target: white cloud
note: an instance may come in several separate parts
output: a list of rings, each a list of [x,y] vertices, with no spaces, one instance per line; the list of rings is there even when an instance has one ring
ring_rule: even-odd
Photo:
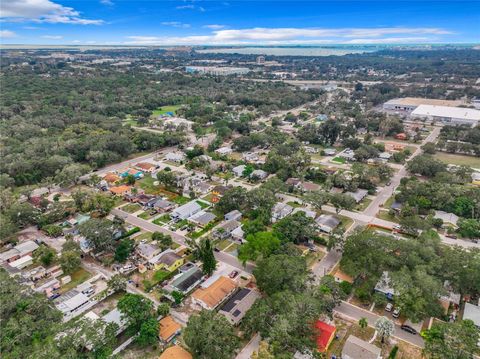
[[[371,43],[391,43],[437,41],[439,35],[447,35],[453,33],[447,30],[439,28],[418,28],[393,27],[389,28],[342,28],[338,29],[316,28],[261,28],[239,29],[224,29],[214,30],[211,34],[173,37],[155,36],[129,36],[127,44],[160,45],[165,44],[172,45],[176,44],[183,45],[195,45],[260,44],[272,45],[287,44],[312,44],[343,43],[348,44]]]
[[[18,35],[14,32],[9,30],[0,30],[0,38],[13,38],[17,36]]]
[[[225,25],[213,24],[209,24],[211,25],[204,25],[203,28],[207,28],[213,30],[218,30],[222,29],[226,27]]]
[[[201,12],[205,12],[205,8],[201,7],[202,6],[197,6],[193,4],[188,4],[186,5],[182,5],[176,6],[176,9],[179,10],[197,10]]]
[[[175,21],[171,21],[169,22],[162,22],[161,24],[165,26],[171,26],[177,28],[190,28],[191,25],[189,24],[179,22]]]
[[[100,3],[107,6],[112,6],[114,5],[113,1],[109,0],[100,0]]]
[[[42,38],[49,39],[58,40],[63,38],[63,36],[57,35],[46,35],[42,36]]]
[[[60,4],[47,0],[2,0],[0,3],[0,16],[4,21],[19,22],[29,21],[51,23],[79,24],[84,25],[94,24],[98,25],[103,23],[103,20],[99,20],[85,19],[81,17],[79,12],[70,7],[66,7]]]

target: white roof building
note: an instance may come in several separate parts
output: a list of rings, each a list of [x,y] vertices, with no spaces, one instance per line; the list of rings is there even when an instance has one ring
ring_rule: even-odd
[[[351,334],[347,339],[342,350],[342,359],[381,359],[381,349]]]
[[[480,306],[474,305],[470,303],[465,303],[464,313],[463,318],[463,320],[471,320],[480,330]]]
[[[229,147],[221,147],[214,151],[217,153],[221,155],[227,155],[232,153],[232,149]]]
[[[245,165],[240,165],[235,167],[231,170],[234,172],[235,176],[240,177],[242,176],[244,171],[246,167]]]
[[[431,121],[439,121],[446,124],[458,124],[477,125],[480,120],[480,111],[478,110],[458,107],[441,106],[429,105],[419,105],[411,114],[412,117],[419,117],[427,119]]]
[[[183,161],[185,157],[183,153],[177,152],[171,152],[167,154],[164,159],[168,161],[179,162]]]
[[[189,202],[184,205],[177,208],[170,214],[172,218],[181,220],[186,219],[199,212],[203,209],[202,208],[195,200]]]

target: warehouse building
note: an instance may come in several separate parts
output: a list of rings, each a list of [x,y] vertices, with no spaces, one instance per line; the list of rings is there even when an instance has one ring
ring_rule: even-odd
[[[417,98],[407,97],[405,98],[398,98],[390,100],[384,103],[383,108],[385,110],[396,111],[401,112],[405,112],[409,113],[415,110],[418,106],[422,105],[443,106],[456,107],[462,105],[462,101],[454,100],[445,100],[433,99]]]
[[[457,107],[427,105],[420,105],[411,113],[411,117],[422,118],[430,121],[439,122],[452,125],[467,125],[474,126],[479,124],[480,120],[480,110]]]

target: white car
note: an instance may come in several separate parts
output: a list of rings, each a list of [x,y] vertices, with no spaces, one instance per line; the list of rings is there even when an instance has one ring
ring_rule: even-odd
[[[398,318],[400,314],[400,310],[399,308],[395,308],[392,314],[393,319],[394,318]]]
[[[393,304],[391,303],[387,303],[386,308],[385,306],[385,311],[390,312],[393,310]]]

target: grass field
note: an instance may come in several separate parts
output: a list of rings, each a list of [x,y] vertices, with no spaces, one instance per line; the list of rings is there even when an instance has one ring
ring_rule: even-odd
[[[133,213],[138,211],[141,210],[142,207],[138,204],[134,203],[130,203],[126,205],[125,204],[122,208],[121,206],[121,210],[129,213]]]
[[[438,152],[433,156],[437,159],[447,164],[459,165],[463,165],[471,167],[480,169],[480,157],[469,156],[463,155],[451,154],[442,152]]]
[[[71,274],[71,282],[68,283],[61,287],[61,292],[64,293],[74,288],[78,285],[82,283],[91,277],[92,275],[91,273],[87,271],[82,268],[81,268]]]
[[[176,111],[182,106],[180,105],[171,105],[169,106],[162,106],[162,107],[157,109],[152,112],[152,115],[157,116],[166,114],[167,112],[171,112],[175,115],[176,115]]]
[[[335,157],[330,161],[339,163],[344,164],[346,162],[345,158],[338,156],[336,157]]]

